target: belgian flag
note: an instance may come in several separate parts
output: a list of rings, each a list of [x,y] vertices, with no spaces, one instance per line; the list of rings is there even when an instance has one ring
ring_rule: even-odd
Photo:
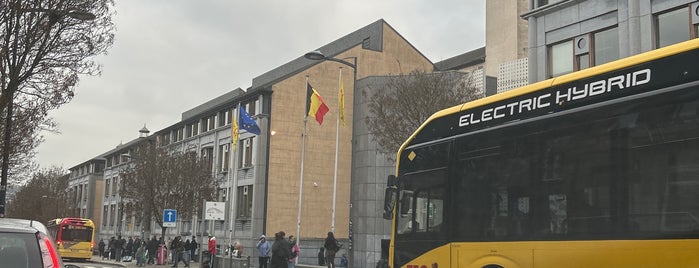
[[[319,124],[322,125],[324,116],[329,110],[328,106],[325,103],[322,98],[316,90],[307,82],[307,114],[312,117],[314,117]]]

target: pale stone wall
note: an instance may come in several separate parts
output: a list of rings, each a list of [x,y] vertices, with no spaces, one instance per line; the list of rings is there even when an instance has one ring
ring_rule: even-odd
[[[323,98],[330,110],[325,116],[324,123],[320,125],[312,118],[308,118],[305,150],[303,199],[300,237],[303,239],[324,238],[331,228],[336,126],[338,106],[338,86],[339,67],[343,66],[343,77],[345,92],[345,126],[340,126],[339,133],[337,195],[335,218],[335,234],[338,239],[347,239],[349,232],[349,217],[353,108],[354,97],[353,86],[353,69],[339,63],[327,61],[315,65],[274,85],[271,108],[271,130],[275,132],[270,141],[269,173],[267,207],[267,231],[269,236],[280,230],[296,235],[301,158],[301,147],[306,97],[306,75],[311,84]],[[365,50],[360,44],[336,56],[336,58],[357,57],[357,80],[367,76],[408,73],[416,69],[432,71],[432,64],[411,45],[389,26],[384,23],[383,32],[383,51]],[[351,63],[354,59],[345,59]]]

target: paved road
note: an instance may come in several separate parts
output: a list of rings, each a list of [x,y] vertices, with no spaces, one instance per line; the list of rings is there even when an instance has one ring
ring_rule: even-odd
[[[68,262],[64,261],[64,264],[71,264],[76,265],[83,268],[108,268],[137,267],[135,261],[129,262],[116,262],[112,260],[102,260],[102,258],[97,256],[92,258],[90,262]],[[147,265],[144,267],[159,268],[164,268],[171,267],[171,263],[166,265]],[[199,263],[195,262],[191,262],[189,268],[200,268]],[[178,267],[185,267],[181,262]]]

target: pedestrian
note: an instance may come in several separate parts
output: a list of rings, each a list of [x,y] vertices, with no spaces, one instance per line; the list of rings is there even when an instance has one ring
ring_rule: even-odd
[[[209,235],[208,244],[208,249],[210,256],[210,267],[215,267],[215,263],[216,249],[216,240],[215,236],[211,235]]]
[[[117,262],[121,262],[124,248],[125,241],[124,240],[121,236],[118,236],[116,240],[115,251],[115,261]]]
[[[116,243],[116,238],[112,236],[110,239],[109,244],[108,242],[109,258],[107,259],[115,259],[116,257],[116,247],[117,241]]]
[[[184,244],[184,255],[185,259],[189,264],[189,262],[191,259],[189,255],[190,255],[191,249],[191,243],[189,239],[187,239]]]
[[[180,261],[182,261],[185,265],[185,267],[189,267],[189,263],[185,261],[184,256],[184,244],[182,241],[180,236],[178,236],[173,240],[172,245],[172,251],[174,259],[174,263],[172,267],[177,267]]]
[[[300,254],[300,249],[297,243],[296,238],[292,235],[290,235],[288,241],[289,239],[290,249],[290,257],[288,261],[288,268],[295,268],[295,265],[297,258]]]
[[[275,240],[272,246],[271,268],[287,268],[291,253],[290,252],[290,247],[288,241],[284,239],[285,233],[281,231],[275,234]]]
[[[232,256],[237,258],[241,258],[242,257],[243,249],[243,245],[239,241],[235,241],[233,247],[233,251]]]
[[[318,266],[325,266],[325,256],[324,247],[320,247],[319,250],[317,257],[318,259]]]
[[[341,246],[335,238],[333,232],[328,232],[327,236],[324,243],[324,247],[326,250],[326,263],[328,268],[334,268],[336,267],[334,262],[335,256],[337,252],[341,247]]]
[[[159,243],[156,237],[157,236],[153,236],[151,240],[149,240],[146,246],[146,248],[148,252],[148,259],[147,264],[155,264],[155,260],[157,256],[157,251]]]
[[[271,244],[266,239],[266,235],[262,234],[259,239],[256,245],[258,251],[259,267],[262,268],[267,268],[268,263],[270,258],[271,248]]]
[[[347,259],[346,254],[343,254],[341,258],[340,259],[340,263],[339,267],[343,267],[347,268],[348,266],[348,257]]]
[[[98,249],[101,259],[104,260],[105,258],[105,243],[103,239],[100,239],[100,241],[98,245]]]
[[[145,266],[145,265],[147,258],[147,253],[146,244],[142,242],[139,239],[139,243],[136,243],[137,249],[135,255],[136,260],[137,264],[137,267]]]
[[[198,247],[198,243],[196,241],[196,237],[194,236],[193,235],[191,239],[190,250],[190,260],[196,260],[196,252]]]

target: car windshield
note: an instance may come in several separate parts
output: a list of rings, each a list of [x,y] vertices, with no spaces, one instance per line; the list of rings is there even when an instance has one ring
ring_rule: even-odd
[[[22,268],[29,267],[41,267],[41,254],[39,250],[37,239],[35,234],[27,233],[2,233],[0,236],[0,264],[4,267]]]

